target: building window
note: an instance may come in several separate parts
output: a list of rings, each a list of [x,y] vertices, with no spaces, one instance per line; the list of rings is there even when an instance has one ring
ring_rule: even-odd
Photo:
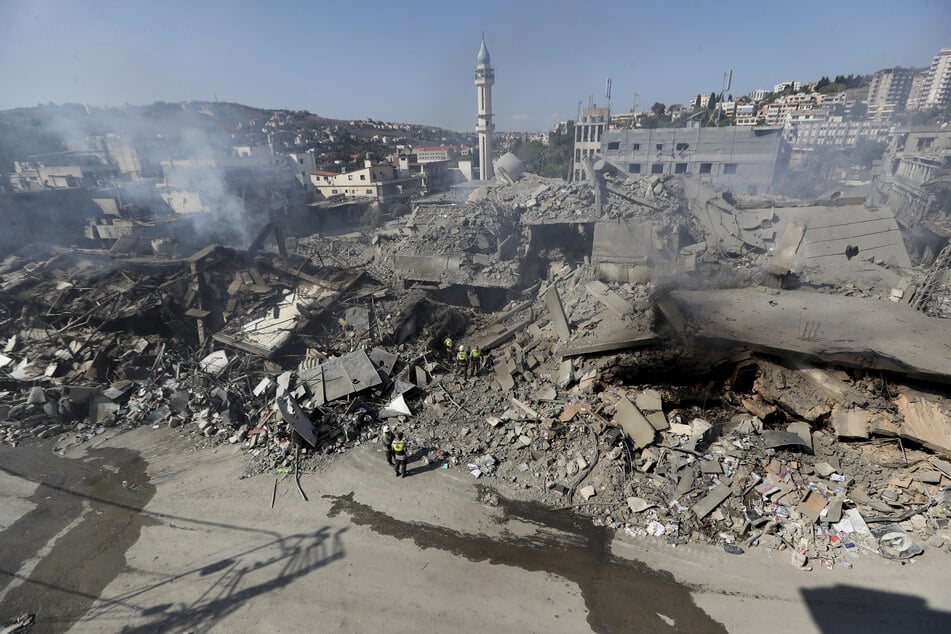
[[[608,142],[607,147],[608,150],[619,150],[620,143],[617,141],[613,141],[615,142]]]
[[[675,174],[686,174],[687,172],[687,163],[676,163],[675,166]]]
[[[360,180],[366,180],[366,176],[365,174],[361,174],[360,176]]]
[[[634,174],[640,174],[641,172],[641,164],[639,163],[633,163],[629,164],[629,173]]]
[[[340,192],[336,189],[332,189],[332,194],[337,194]]]
[[[348,180],[352,181],[353,179],[353,175],[351,174],[352,175],[348,175]]]
[[[712,163],[701,163],[699,169],[699,174],[712,174]]]
[[[576,149],[575,152],[575,162],[580,161],[581,157],[581,151],[580,149]]]
[[[373,190],[372,188],[368,188],[367,190],[366,188],[366,194],[370,194],[371,195],[373,194]]]
[[[723,173],[726,174],[737,174],[737,163],[725,163]]]
[[[664,164],[662,163],[653,163],[651,169],[651,173],[654,174],[663,174],[663,170]]]
[[[662,151],[663,149],[663,144],[656,144],[655,147],[656,151]]]
[[[640,149],[640,144],[638,143],[634,143],[632,149],[634,151],[639,151]]]

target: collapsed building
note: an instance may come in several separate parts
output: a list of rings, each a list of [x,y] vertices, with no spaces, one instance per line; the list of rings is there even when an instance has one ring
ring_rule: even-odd
[[[671,174],[635,175],[606,160],[582,161],[586,179],[570,183],[524,174],[510,162],[497,181],[468,188],[465,202],[450,194],[417,199],[407,213],[377,216],[372,205],[339,207],[333,231],[301,236],[276,215],[245,243],[133,253],[113,247],[20,252],[0,265],[0,438],[7,443],[50,437],[58,449],[88,440],[112,427],[165,426],[200,446],[228,442],[247,449],[249,474],[308,469],[362,443],[375,442],[385,421],[406,432],[415,464],[464,470],[512,495],[546,500],[638,537],[718,543],[734,554],[756,545],[789,552],[794,565],[850,566],[857,556],[907,558],[951,543],[951,401],[948,397],[951,322],[926,313],[916,301],[924,288],[934,298],[934,266],[913,266],[899,221],[889,207],[835,197],[814,202],[716,190],[708,183]],[[461,375],[442,342],[446,338],[482,349],[488,361],[474,377]]]

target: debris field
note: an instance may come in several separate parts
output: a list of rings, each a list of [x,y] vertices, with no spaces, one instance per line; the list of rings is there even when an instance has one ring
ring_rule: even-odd
[[[192,440],[197,450],[228,442],[247,451],[247,475],[317,471],[341,452],[369,442],[379,449],[381,477],[388,474],[379,434],[384,423],[407,436],[411,477],[436,468],[463,470],[509,496],[540,500],[642,539],[720,544],[730,554],[756,547],[785,551],[796,568],[850,566],[865,556],[905,559],[951,546],[951,321],[929,316],[915,290],[923,284],[931,301],[942,302],[934,277],[947,274],[947,258],[913,265],[891,212],[846,200],[806,201],[716,192],[677,178],[624,176],[602,161],[591,169],[589,182],[571,183],[528,175],[490,187],[414,201],[411,212],[340,235],[285,237],[279,226],[269,223],[250,245],[212,245],[180,254],[165,241],[155,253],[124,254],[113,249],[29,249],[0,263],[0,440],[10,444],[55,438],[54,451],[123,429],[147,424]],[[460,370],[455,349],[458,344],[483,351],[474,376]],[[862,242],[870,221],[880,228],[876,246]]]

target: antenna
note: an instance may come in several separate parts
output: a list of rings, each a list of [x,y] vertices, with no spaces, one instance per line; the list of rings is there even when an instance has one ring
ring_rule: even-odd
[[[606,81],[605,92],[605,96],[607,100],[607,105],[610,110],[611,98],[612,84],[612,80],[609,76]]]

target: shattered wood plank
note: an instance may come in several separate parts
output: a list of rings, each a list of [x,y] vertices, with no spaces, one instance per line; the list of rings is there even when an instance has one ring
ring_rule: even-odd
[[[553,285],[545,292],[545,299],[546,305],[550,313],[553,327],[558,337],[567,341],[570,337],[570,326],[559,294],[556,287]]]

